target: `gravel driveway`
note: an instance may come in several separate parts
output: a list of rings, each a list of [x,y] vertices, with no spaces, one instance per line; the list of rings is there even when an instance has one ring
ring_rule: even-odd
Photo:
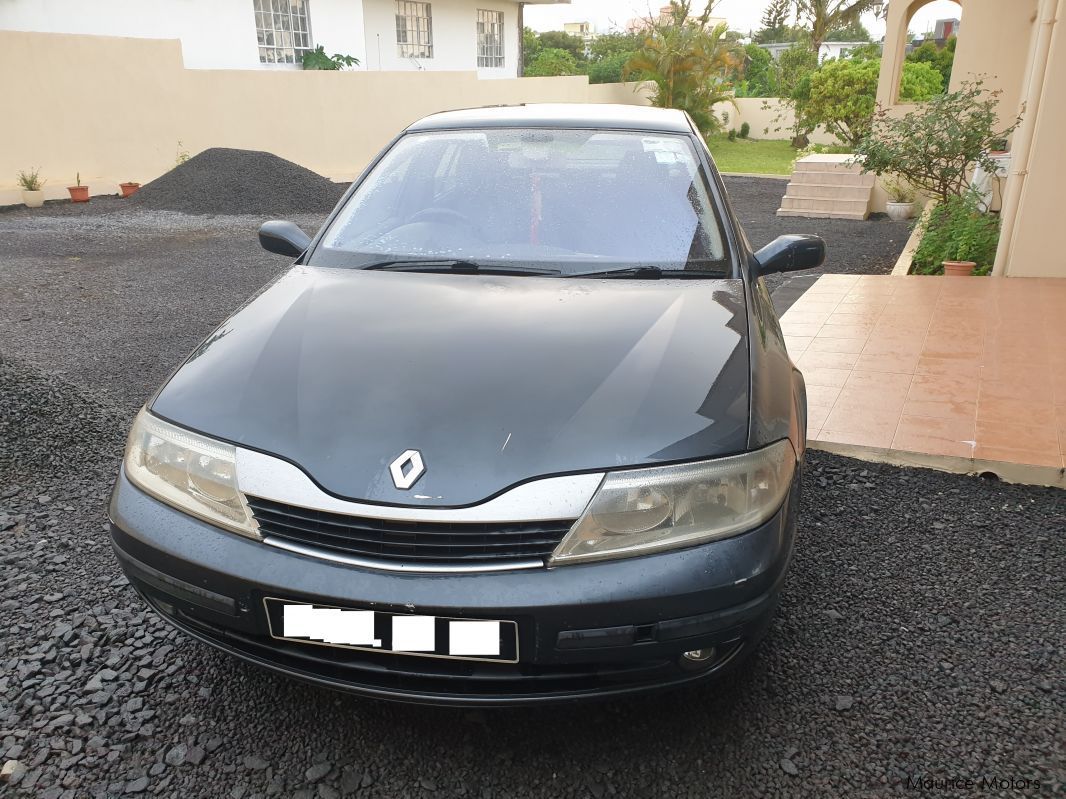
[[[869,464],[820,453],[809,453],[797,551],[773,633],[748,668],[718,684],[623,702],[540,710],[464,711],[379,704],[295,683],[232,660],[171,631],[142,606],[119,573],[105,530],[104,507],[131,415],[174,365],[224,316],[286,264],[259,250],[253,235],[259,219],[124,212],[118,202],[94,200],[91,208],[0,215],[0,632],[0,761],[18,761],[0,796],[359,797],[851,796],[922,795],[908,780],[974,778],[972,795],[1051,796],[1066,787],[1066,493],[927,471]],[[855,238],[868,252],[885,223],[849,223],[840,252]],[[774,218],[753,241],[801,221]],[[743,220],[752,203],[729,183]],[[932,787],[926,795],[955,795]]]

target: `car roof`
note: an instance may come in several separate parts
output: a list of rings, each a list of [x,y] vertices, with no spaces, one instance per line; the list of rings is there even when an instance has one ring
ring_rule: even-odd
[[[692,129],[683,111],[634,105],[581,103],[560,104],[530,104],[495,106],[441,112],[424,117],[409,126],[408,131],[421,131],[463,128],[498,128],[513,127],[613,129],[679,133],[690,133]]]

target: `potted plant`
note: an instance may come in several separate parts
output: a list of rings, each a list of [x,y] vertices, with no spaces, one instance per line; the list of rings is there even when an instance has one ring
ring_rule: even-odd
[[[87,186],[82,186],[80,179],[80,172],[76,174],[76,186],[67,186],[72,202],[89,202],[89,190]]]
[[[119,184],[122,198],[128,198],[137,192],[141,185],[139,182],[124,182]]]
[[[972,226],[964,225],[954,232],[949,245],[948,252],[952,257],[942,262],[944,276],[972,276],[977,266],[977,262],[970,259],[976,256],[978,248],[977,232]]]
[[[22,190],[22,198],[25,205],[30,208],[42,207],[44,201],[43,182],[39,177],[39,168],[28,171],[21,171],[17,173],[17,181]]]
[[[886,212],[892,221],[900,221],[908,219],[913,216],[916,193],[910,186],[894,179],[887,179],[882,182],[890,200],[886,203]]]
[[[990,146],[990,155],[996,156],[1006,154],[1008,151],[1008,140],[1005,138],[996,138],[991,141]]]

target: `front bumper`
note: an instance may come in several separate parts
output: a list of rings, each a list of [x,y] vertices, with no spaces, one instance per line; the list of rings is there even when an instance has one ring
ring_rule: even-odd
[[[186,633],[241,658],[289,676],[374,697],[437,704],[507,705],[615,695],[686,683],[720,673],[746,655],[764,635],[775,608],[793,546],[798,480],[780,512],[756,530],[725,540],[681,550],[621,560],[512,572],[421,574],[376,571],[339,564],[287,552],[222,531],[155,500],[131,485],[123,472],[116,483],[110,506],[111,532],[117,557],[130,581],[156,611]],[[267,596],[341,607],[475,619],[514,620],[518,625],[520,662],[514,664],[448,660],[309,645],[270,638],[262,599]],[[703,665],[686,663],[680,653],[714,647],[718,655]]]

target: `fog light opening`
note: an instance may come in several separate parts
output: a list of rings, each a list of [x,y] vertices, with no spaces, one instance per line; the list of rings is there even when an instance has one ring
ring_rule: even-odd
[[[678,662],[679,666],[686,671],[699,671],[713,666],[717,661],[717,650],[713,647],[683,652]]]
[[[690,661],[699,663],[707,661],[713,658],[716,651],[714,647],[709,648],[689,651],[683,653],[683,657]]]

